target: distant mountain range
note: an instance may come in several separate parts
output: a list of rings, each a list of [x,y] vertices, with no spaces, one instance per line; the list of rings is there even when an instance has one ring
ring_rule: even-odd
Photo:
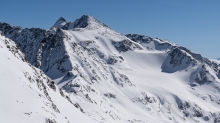
[[[0,23],[0,62],[1,66],[0,73],[0,79],[1,83],[0,90],[0,121],[7,123],[12,123],[16,122],[25,123],[74,123],[167,123],[220,123],[220,65],[218,62],[205,58],[199,54],[195,53],[184,47],[176,45],[170,41],[137,34],[130,34],[124,35],[112,29],[92,16],[84,15],[72,22],[67,22],[63,17],[59,18],[51,28],[47,30],[36,28],[23,28],[19,26],[14,26],[7,23]]]

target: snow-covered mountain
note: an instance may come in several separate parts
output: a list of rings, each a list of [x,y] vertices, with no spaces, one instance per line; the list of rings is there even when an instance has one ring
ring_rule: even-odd
[[[7,107],[14,106],[20,108],[17,104],[8,104],[8,101],[19,99],[27,100],[27,102],[29,112],[41,112],[28,115],[28,119],[22,118],[26,110],[16,109],[8,109],[0,110],[0,114],[5,114],[0,119],[4,119],[5,122],[12,122],[5,117],[12,117],[15,119],[21,119],[28,123],[29,119],[38,122],[75,122],[97,122],[111,123],[115,122],[120,123],[169,123],[176,122],[180,123],[185,122],[216,123],[220,122],[220,95],[220,64],[205,58],[200,55],[195,53],[184,47],[178,46],[168,41],[137,34],[132,34],[124,35],[113,30],[103,23],[91,16],[84,15],[73,22],[67,22],[63,17],[59,18],[53,26],[47,30],[36,28],[29,29],[10,25],[6,23],[0,23],[1,39],[3,50],[1,52],[4,59],[0,62],[6,69],[10,69],[9,73],[16,79],[8,80],[14,88],[4,83],[5,86],[1,88],[1,99],[8,93],[12,94],[0,106]],[[32,82],[29,76],[40,79],[46,89],[41,89],[38,85],[39,81]],[[51,99],[37,97],[30,94],[35,92],[50,96]],[[49,106],[45,108],[40,108],[46,105],[45,101],[56,106],[55,110]],[[8,62],[5,53],[9,54],[14,60]],[[22,79],[20,83],[14,83],[19,77]],[[22,90],[14,94],[11,90]],[[2,74],[1,80],[8,78]],[[26,69],[29,75],[23,74]],[[13,65],[18,62],[23,65]],[[4,40],[10,43],[9,47]],[[30,108],[35,105],[39,108]],[[44,90],[48,90],[47,95]],[[39,102],[33,105],[33,102]],[[39,117],[40,121],[35,119]],[[4,69],[0,72],[4,73]],[[30,87],[35,89],[28,89]],[[24,95],[23,93],[31,95]]]

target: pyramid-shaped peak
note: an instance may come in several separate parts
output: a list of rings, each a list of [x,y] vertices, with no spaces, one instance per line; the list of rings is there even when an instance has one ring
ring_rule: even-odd
[[[63,17],[60,17],[53,26],[52,28],[61,28],[65,25],[66,25],[67,22],[66,21]]]
[[[58,20],[63,21],[67,21],[62,17],[61,17],[56,21],[60,21]]]
[[[95,18],[92,16],[88,15],[84,15],[82,16],[78,19],[77,19],[74,21],[72,26],[74,26],[71,28],[87,28],[85,27],[92,28],[104,26],[107,27],[106,25],[99,21]]]
[[[97,19],[92,16],[88,15],[83,15],[79,18],[75,20],[77,21],[78,20],[83,21],[88,23],[89,22],[100,22],[101,24],[101,22],[97,20]]]

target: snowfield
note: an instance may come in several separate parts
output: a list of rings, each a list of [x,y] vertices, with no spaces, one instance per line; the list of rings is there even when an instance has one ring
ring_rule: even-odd
[[[82,17],[73,22],[67,22],[62,16],[50,29],[46,30],[35,28],[30,29],[13,26],[6,23],[0,23],[1,38],[0,36],[1,76],[0,80],[3,84],[0,88],[0,106],[0,121],[6,123],[20,122],[53,123],[74,123],[72,122],[85,123],[91,122],[98,123],[199,123],[220,123],[220,63],[216,60],[210,60],[205,58],[198,54],[192,52],[188,49],[177,45],[166,40],[157,39],[142,35],[134,34],[124,35],[113,30],[103,23],[91,16],[83,15]]]

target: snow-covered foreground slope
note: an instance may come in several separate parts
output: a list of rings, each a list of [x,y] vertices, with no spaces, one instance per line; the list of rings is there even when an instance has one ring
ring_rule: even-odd
[[[22,123],[55,123],[60,122],[58,123],[81,122],[93,122],[91,120],[72,104],[69,102],[67,98],[62,96],[59,90],[53,83],[43,72],[29,64],[25,62],[24,55],[19,51],[14,43],[10,40],[1,36],[0,37],[0,59],[1,57],[0,64],[1,67],[0,72],[0,79],[1,83],[0,90],[0,123],[16,123],[14,122]]]
[[[88,122],[83,120],[92,120],[93,122],[116,123],[180,123],[184,122],[189,123],[195,122],[206,123],[216,123],[220,122],[220,79],[220,67],[219,63],[207,59],[183,47],[178,46],[166,40],[156,39],[142,35],[132,34],[124,35],[117,32],[90,16],[83,16],[73,22],[66,22],[65,18],[60,18],[49,31],[36,28],[30,29],[12,26],[5,23],[0,23],[0,29],[4,35],[14,41],[14,42],[24,54],[27,61],[34,66],[40,68],[48,77],[52,79],[55,83],[69,98],[64,98],[58,93],[59,89],[55,92],[50,89],[52,95],[51,98],[55,100],[63,106],[60,109],[58,104],[54,101],[61,113],[58,113],[62,120],[63,112],[71,116],[76,115],[70,118],[83,122]],[[79,104],[83,114],[66,100],[67,99],[74,104]],[[50,115],[41,115],[43,120]],[[64,122],[61,120],[57,118],[57,122]],[[43,103],[39,103],[38,106],[42,107]],[[29,84],[37,88],[36,84]],[[27,102],[31,106],[33,102]],[[69,103],[62,105],[65,102]],[[83,118],[82,120],[77,117]]]

